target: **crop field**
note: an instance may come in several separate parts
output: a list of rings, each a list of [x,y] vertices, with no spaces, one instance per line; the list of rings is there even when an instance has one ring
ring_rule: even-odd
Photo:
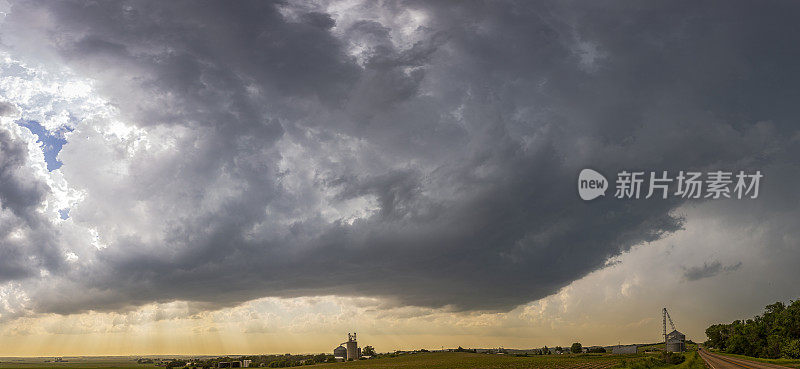
[[[373,368],[378,369],[385,368],[402,369],[406,368],[443,369],[469,368],[478,369],[607,369],[618,366],[625,359],[636,359],[644,355],[583,354],[575,355],[555,355],[520,357],[507,355],[443,352],[399,355],[401,356],[341,363],[319,364],[306,366],[310,368]],[[69,362],[45,362],[48,358],[0,358],[0,369],[108,369],[113,368],[136,369],[164,369],[151,364],[137,364],[134,357],[64,357]]]
[[[620,363],[623,357],[632,357],[637,355],[604,355],[598,354],[576,355],[557,355],[518,357],[511,355],[502,355],[446,352],[444,353],[426,353],[403,355],[398,357],[356,361],[352,362],[314,365],[314,367],[325,368],[390,368],[401,369],[406,368],[443,369],[469,368],[476,369],[536,369],[540,368],[555,369],[604,369],[616,366]]]
[[[0,358],[0,369],[12,368],[27,369],[91,369],[95,368],[100,369],[118,368],[133,369],[154,369],[158,367],[151,365],[143,365],[137,364],[134,357],[123,357],[117,356],[115,357],[64,357],[65,362],[45,362],[52,359],[52,357],[44,358],[27,357],[25,358],[12,358],[6,357]]]

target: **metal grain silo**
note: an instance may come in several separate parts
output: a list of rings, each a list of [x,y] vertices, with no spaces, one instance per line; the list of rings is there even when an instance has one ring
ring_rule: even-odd
[[[351,333],[353,334],[348,333],[348,341],[346,342],[347,356],[347,361],[354,360],[358,360],[360,355],[359,354],[356,337],[356,333]]]
[[[680,332],[676,330],[674,330],[667,335],[666,344],[665,350],[669,352],[681,352],[685,351],[685,335]]]

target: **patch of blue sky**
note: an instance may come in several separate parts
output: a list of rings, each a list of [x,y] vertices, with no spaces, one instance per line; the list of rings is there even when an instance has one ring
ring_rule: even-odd
[[[43,152],[48,171],[52,171],[60,168],[63,164],[62,162],[58,161],[57,156],[63,146],[67,141],[65,137],[65,132],[71,132],[73,129],[69,127],[62,127],[55,131],[50,131],[44,128],[39,122],[31,120],[21,120],[17,123],[28,129],[38,137],[37,143],[38,141]]]

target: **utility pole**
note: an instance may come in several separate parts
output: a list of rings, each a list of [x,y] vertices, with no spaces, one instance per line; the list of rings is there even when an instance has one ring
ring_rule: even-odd
[[[667,333],[666,328],[667,310],[665,306],[662,311],[663,334],[664,338],[664,352],[666,352],[667,348]]]

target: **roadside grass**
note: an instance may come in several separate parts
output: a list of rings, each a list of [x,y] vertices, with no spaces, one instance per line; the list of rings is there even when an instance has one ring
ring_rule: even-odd
[[[657,355],[651,355],[623,361],[617,368],[624,369],[649,369],[653,368],[676,369],[707,369],[705,363],[696,351],[684,353],[685,361],[677,365],[667,364],[660,360]]]
[[[759,358],[742,355],[727,353],[716,350],[713,350],[714,353],[726,356],[748,360],[791,367],[796,368],[800,368],[800,359],[795,359],[781,358],[777,359]]]
[[[707,367],[704,360],[700,356],[696,350],[693,352],[685,354],[687,358],[685,362],[677,365],[673,368],[677,369],[706,369]]]

